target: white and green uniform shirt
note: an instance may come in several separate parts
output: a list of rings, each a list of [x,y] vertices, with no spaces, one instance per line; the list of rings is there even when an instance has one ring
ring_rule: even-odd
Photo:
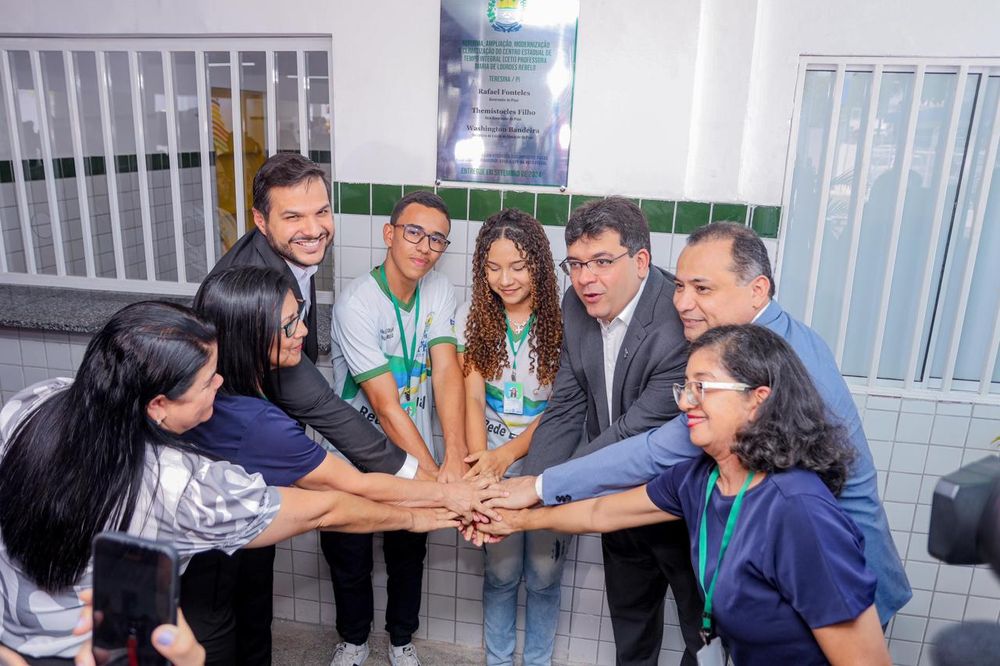
[[[391,373],[398,390],[400,403],[411,417],[436,462],[441,463],[444,455],[434,444],[432,421],[433,401],[429,349],[438,344],[455,344],[455,317],[456,299],[453,287],[443,274],[431,271],[418,282],[419,300],[416,292],[409,302],[399,304],[399,317],[402,321],[406,348],[404,352],[396,311],[380,270],[377,266],[372,273],[353,279],[338,297],[333,309],[331,332],[331,357],[334,374],[334,386],[338,393],[374,425],[380,427],[379,421],[359,384],[384,373]],[[406,360],[412,347],[414,354],[408,371]]]
[[[485,381],[485,411],[488,449],[492,450],[508,442],[524,431],[545,408],[552,390],[552,385],[540,386],[536,373],[531,371],[531,364],[529,343],[531,331],[525,330],[520,338],[514,337],[514,345],[518,347],[514,362],[503,369],[499,378]],[[516,365],[516,382],[521,384],[523,398],[520,414],[504,413],[504,392],[515,380],[512,365]],[[459,354],[466,351],[466,324],[471,302],[467,302],[460,307],[456,316],[456,329]],[[506,476],[519,476],[524,458],[514,462],[508,470]],[[512,359],[512,352],[509,340],[506,336],[503,341],[508,360]]]

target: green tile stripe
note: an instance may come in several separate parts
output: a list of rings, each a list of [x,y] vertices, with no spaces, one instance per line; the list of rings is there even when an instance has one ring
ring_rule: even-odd
[[[501,191],[489,189],[470,189],[469,219],[473,221],[484,221],[489,217],[497,212],[501,209]]]
[[[674,201],[666,201],[645,199],[641,201],[640,206],[647,219],[649,226],[651,232],[672,233],[674,224],[674,217],[676,205]]]
[[[392,210],[396,203],[402,197],[402,185],[394,185],[372,184],[372,209],[371,211],[373,215],[382,215],[387,216],[391,214]]]
[[[587,202],[604,198],[598,195],[545,192],[537,193],[520,190],[483,189],[448,186],[337,182],[332,185],[337,213],[390,215],[394,204],[404,195],[417,190],[436,191],[445,202],[453,219],[460,220],[484,221],[504,207],[513,207],[534,214],[544,226],[565,226],[573,210]],[[688,234],[712,221],[732,221],[748,224],[763,238],[776,239],[780,232],[781,206],[757,206],[743,203],[674,201],[632,197],[646,215],[651,232]],[[22,169],[26,180],[42,180],[45,176],[43,160],[23,160]],[[76,171],[72,157],[53,160],[53,173],[56,178],[75,177]],[[103,156],[91,156],[83,159],[86,175],[103,175],[108,171]],[[129,173],[137,171],[137,157],[133,155],[115,155],[115,173]],[[179,168],[198,168],[202,165],[200,152],[179,153]],[[169,155],[158,153],[147,155],[147,167],[153,170],[169,169]],[[13,161],[0,159],[0,184],[14,182]],[[325,156],[310,154],[314,161],[322,161]],[[215,153],[209,153],[213,164]]]
[[[711,218],[711,222],[722,221],[736,222],[745,224],[747,219],[748,206],[743,204],[736,204],[714,203],[712,207]]]
[[[753,209],[751,226],[761,237],[768,238],[778,238],[779,222],[781,215],[781,208],[778,206],[758,206]]]
[[[74,157],[63,157],[52,159],[52,174],[55,179],[74,178],[77,172]],[[45,176],[44,160],[25,158],[22,162],[22,173],[26,181],[44,180]],[[136,154],[122,154],[114,156],[115,173],[121,174],[138,172],[138,160]],[[104,156],[85,156],[83,160],[85,175],[90,176],[103,175],[107,173]],[[170,157],[164,153],[152,153],[146,155],[146,168],[151,171],[166,170],[170,169]],[[179,168],[201,168],[201,154],[196,151],[179,153]],[[13,182],[13,162],[9,160],[0,160],[0,183]],[[214,152],[212,161],[214,165]]]
[[[539,193],[537,196],[536,211],[536,217],[543,225],[554,226],[565,226],[568,220],[570,201],[570,195],[558,194]]]

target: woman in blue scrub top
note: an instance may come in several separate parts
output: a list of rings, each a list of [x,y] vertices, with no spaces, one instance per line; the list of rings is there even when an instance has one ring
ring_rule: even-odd
[[[478,527],[497,536],[520,530],[551,529],[574,533],[604,532],[680,518],[686,520],[691,535],[692,559],[705,601],[703,635],[709,643],[701,657],[721,652],[718,635],[736,665],[891,664],[874,605],[875,577],[865,567],[862,535],[833,498],[844,484],[852,454],[839,428],[826,422],[823,404],[799,359],[783,339],[761,326],[723,326],[706,332],[693,343],[684,385],[674,385],[675,398],[686,417],[692,442],[706,452],[704,456],[676,465],[645,486],[614,495],[559,506],[502,513],[502,521]]]
[[[188,440],[207,453],[241,466],[248,472],[261,474],[268,485],[348,492],[376,501],[447,508],[471,516],[470,508],[484,508],[479,500],[498,495],[500,490],[485,490],[488,481],[443,484],[405,479],[379,473],[364,474],[344,459],[333,455],[307,436],[302,426],[268,400],[279,377],[272,370],[296,365],[301,359],[306,330],[303,305],[295,299],[290,278],[270,268],[244,266],[228,269],[209,277],[200,288],[194,302],[195,310],[218,330],[218,372],[225,380],[216,396],[212,418],[185,433]],[[271,664],[272,574],[275,551],[272,547],[253,551],[241,551],[231,558],[217,551],[196,556],[181,578],[181,604],[198,640],[207,648],[207,665],[238,664],[246,666]]]

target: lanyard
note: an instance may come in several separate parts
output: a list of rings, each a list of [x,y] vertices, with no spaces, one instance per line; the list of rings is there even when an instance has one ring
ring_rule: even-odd
[[[717,565],[708,588],[705,587],[705,576],[707,553],[707,512],[710,499],[719,475],[719,469],[717,465],[713,470],[708,479],[705,502],[699,527],[699,561],[698,566],[699,582],[705,595],[704,611],[702,615],[702,626],[701,635],[707,645],[712,629],[712,606],[714,591],[722,561],[730,542],[741,508],[745,493],[754,477],[754,473],[751,471],[735,498],[726,523],[718,555]]]
[[[384,265],[380,265],[379,269],[392,303],[399,328],[399,332],[406,374],[406,392],[409,392],[408,388],[412,371],[415,364],[415,357],[417,334],[417,329],[419,325],[420,309],[420,287],[418,282],[415,291],[414,319],[416,323],[408,354],[405,328],[402,320],[399,302],[391,290],[385,272]]]
[[[520,335],[516,346],[514,335],[510,323],[509,317],[505,317],[506,321],[506,334],[512,353],[511,360],[512,376],[512,380],[516,382],[516,358],[519,350],[527,339],[532,325],[535,319],[535,315],[533,312],[526,323],[525,327]]]

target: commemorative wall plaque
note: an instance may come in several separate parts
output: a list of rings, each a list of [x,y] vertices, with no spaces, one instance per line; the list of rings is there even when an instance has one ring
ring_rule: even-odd
[[[576,39],[579,0],[442,0],[439,72],[439,108],[437,174],[438,180],[550,186],[566,186],[570,145]]]

